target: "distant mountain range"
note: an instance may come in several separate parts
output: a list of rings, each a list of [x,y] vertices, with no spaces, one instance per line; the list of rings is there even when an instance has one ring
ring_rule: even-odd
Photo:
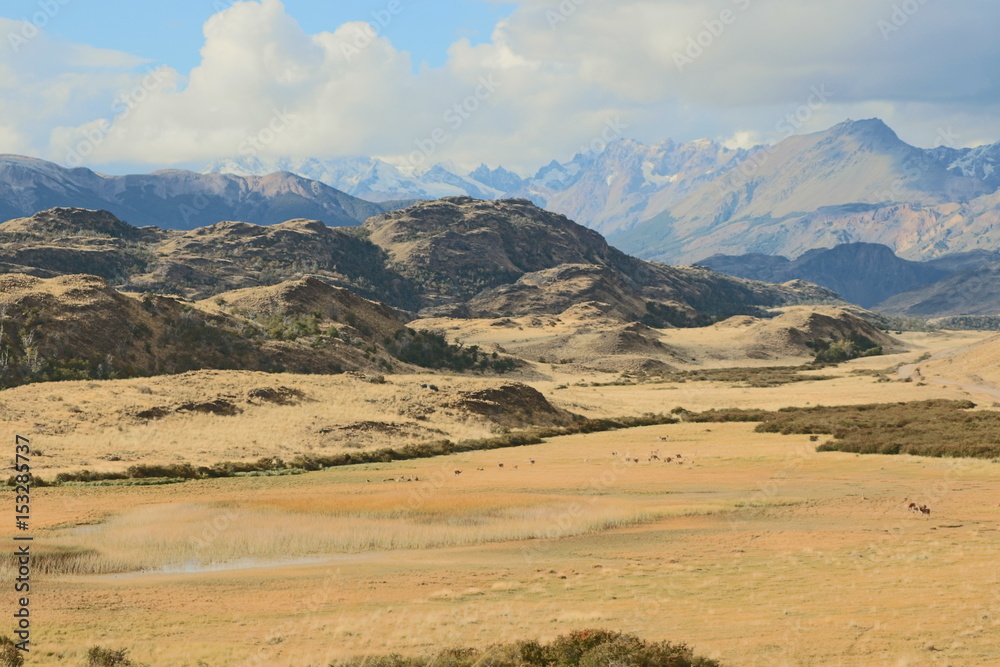
[[[738,254],[749,252],[795,256],[814,248],[854,242],[883,243],[908,260],[929,259],[948,253],[1000,247],[1000,199],[992,170],[999,150],[996,146],[969,151],[923,150],[904,143],[880,120],[845,122],[825,132],[792,137],[773,146],[753,151],[735,168],[705,184],[673,207],[613,238],[622,247],[643,256],[689,262],[715,253]]]
[[[192,229],[226,220],[235,220],[260,224],[274,224],[297,218],[321,219],[330,226],[354,226],[373,216],[407,203],[377,204],[354,197],[321,183],[285,172],[259,176],[239,176],[227,174],[202,174],[179,170],[166,170],[144,175],[106,176],[84,168],[69,169],[43,160],[0,154],[0,220],[24,217],[55,207],[71,207],[110,211],[116,216],[138,226],[152,225],[171,229]]]
[[[953,253],[1000,249],[1000,144],[964,149],[947,148],[921,149],[906,144],[880,120],[847,121],[823,132],[791,137],[771,146],[734,150],[705,139],[680,144],[669,140],[650,146],[626,139],[614,140],[601,152],[576,155],[570,162],[553,161],[528,177],[484,165],[468,173],[444,163],[419,171],[373,157],[266,161],[256,158],[221,160],[202,173],[172,170],[129,176],[105,176],[86,169],[66,169],[41,160],[0,155],[0,219],[23,217],[56,206],[108,210],[129,223],[175,229],[191,229],[227,220],[269,225],[296,218],[315,219],[332,226],[355,226],[373,216],[422,200],[463,195],[477,199],[525,199],[604,234],[614,245],[637,257],[675,264],[690,263],[715,254],[739,255],[751,253],[797,257],[812,249],[858,242],[883,244],[907,261],[927,260]]]
[[[701,260],[698,264],[732,276],[768,282],[803,280],[831,289],[852,303],[890,314],[931,318],[967,315],[1000,315],[1000,251],[977,251],[947,255],[925,262],[913,262],[899,258],[887,246],[865,243],[842,244],[831,249],[813,249],[793,260],[780,256],[749,254],[739,256],[717,255]]]
[[[665,210],[720,173],[724,173],[747,155],[747,151],[726,149],[706,139],[680,144],[669,140],[649,147],[625,138],[611,142],[601,153],[579,154],[565,164],[554,160],[531,176],[523,177],[502,167],[491,169],[484,164],[467,174],[453,165],[437,164],[421,171],[398,166],[377,158],[293,159],[264,160],[255,157],[221,160],[210,165],[204,173],[228,173],[249,176],[285,171],[316,180],[356,197],[376,202],[463,196],[481,199],[525,198],[539,206],[564,215],[606,235],[626,229]]]
[[[281,169],[322,181],[354,196],[378,201],[460,195],[482,198],[521,197],[599,231],[625,250],[643,258],[685,264],[718,253],[732,254],[757,253],[796,256],[814,248],[854,242],[882,243],[909,260],[930,259],[947,253],[1000,248],[1000,144],[960,149],[948,148],[920,149],[905,143],[879,119],[847,121],[821,133],[790,137],[774,145],[733,151],[707,139],[680,144],[669,140],[650,147],[625,138],[611,142],[601,153],[579,154],[567,163],[554,161],[526,178],[504,169],[481,166],[470,174],[441,163],[421,172],[408,172],[376,158],[263,162],[257,159],[224,160],[210,166],[208,171],[258,175]]]

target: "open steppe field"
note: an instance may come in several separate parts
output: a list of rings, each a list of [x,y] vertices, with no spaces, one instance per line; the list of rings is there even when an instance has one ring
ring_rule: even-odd
[[[756,433],[752,423],[682,423],[550,438],[542,444],[405,461],[347,466],[296,475],[208,479],[149,486],[73,485],[34,489],[33,665],[82,664],[88,647],[128,648],[132,659],[151,666],[224,665],[324,666],[342,657],[383,653],[424,654],[448,646],[478,646],[524,638],[549,639],[576,628],[601,627],[691,644],[698,653],[735,665],[986,665],[1000,663],[1000,529],[1000,463],[985,460],[819,453],[811,436]],[[440,376],[388,376],[382,385],[347,376],[300,376],[213,372],[142,380],[34,384],[0,393],[10,432],[28,428],[44,475],[97,462],[111,470],[154,459],[164,443],[174,443],[169,460],[210,463],[234,456],[254,438],[260,448],[245,456],[290,455],[307,432],[318,438],[338,425],[377,422],[421,424],[457,439],[492,435],[503,429],[449,406],[457,397],[504,381]],[[911,352],[804,372],[826,377],[763,388],[732,380],[633,383],[610,374],[574,375],[543,363],[521,377],[561,408],[590,417],[730,407],[772,408],[968,397],[990,410],[990,387],[946,385],[920,359],[982,341],[984,334],[905,334]],[[230,416],[181,411],[144,423],[121,411],[124,402],[144,410],[221,396],[242,410]],[[248,391],[263,387],[296,389],[307,398],[285,404],[252,400]],[[333,449],[376,447],[407,436],[394,432],[324,445]],[[932,508],[929,518],[906,510],[910,501]],[[131,462],[109,459],[124,449],[134,450]],[[60,433],[55,420],[74,424]]]
[[[82,487],[37,490],[38,514],[53,518],[35,546],[40,550],[67,552],[35,590],[37,654],[32,664],[74,664],[91,644],[130,648],[134,658],[152,665],[322,665],[349,653],[419,653],[450,645],[478,645],[524,637],[548,638],[578,627],[612,627],[648,637],[690,642],[699,651],[733,665],[986,665],[999,661],[1000,591],[997,464],[989,461],[817,454],[807,436],[756,435],[748,424],[677,424],[552,439],[543,445],[418,461],[339,468],[295,477],[209,480],[146,488]],[[145,573],[65,574],[63,570],[138,569]],[[646,455],[655,448],[686,463],[647,462]],[[905,511],[913,500],[932,507],[930,519]],[[396,477],[420,477],[420,482],[384,482]],[[640,457],[640,464],[622,462],[623,455]]]

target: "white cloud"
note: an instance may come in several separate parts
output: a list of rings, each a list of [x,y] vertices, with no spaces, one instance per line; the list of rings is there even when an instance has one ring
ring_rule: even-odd
[[[404,158],[415,153],[428,162],[450,160],[470,166],[486,161],[524,170],[570,155],[618,119],[629,126],[626,135],[645,141],[721,136],[733,146],[780,137],[790,125],[798,133],[822,129],[849,117],[882,116],[906,141],[933,146],[941,129],[950,127],[963,143],[998,140],[994,119],[1000,91],[990,66],[1000,55],[1000,45],[989,32],[1000,16],[1000,5],[983,0],[954,3],[912,3],[918,10],[895,17],[892,2],[864,0],[818,3],[795,0],[522,0],[514,13],[498,25],[489,43],[474,46],[464,39],[451,45],[445,67],[414,71],[410,57],[363,23],[347,23],[334,31],[307,35],[278,0],[241,1],[206,22],[201,64],[186,77],[163,67],[151,83],[141,60],[127,54],[53,42],[42,35],[28,45],[35,55],[0,53],[0,113],[7,129],[0,131],[1,150],[27,149],[62,162],[97,132],[103,135],[84,158],[85,163],[196,164],[248,152],[269,156],[312,157],[365,154]],[[829,99],[816,106],[810,102],[817,86],[829,91]],[[0,35],[19,22],[0,22]],[[398,22],[417,7],[405,5]]]
[[[754,131],[738,131],[727,138],[722,139],[720,142],[724,147],[731,149],[748,149],[763,144],[766,140],[758,133]]]

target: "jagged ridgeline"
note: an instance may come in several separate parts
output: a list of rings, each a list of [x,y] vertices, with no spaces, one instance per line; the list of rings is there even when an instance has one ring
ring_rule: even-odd
[[[560,312],[573,303],[608,297],[628,318],[659,326],[701,324],[707,319],[755,313],[757,308],[797,302],[837,301],[835,293],[802,284],[778,286],[728,277],[700,268],[670,267],[633,258],[608,245],[600,234],[523,200],[482,201],[461,197],[422,203],[371,218],[360,227],[330,227],[318,221],[297,219],[270,226],[227,221],[189,231],[130,226],[104,211],[55,209],[0,224],[0,271],[46,277],[83,273],[103,278],[122,291],[174,294],[198,301],[234,289],[272,285],[311,276],[406,311],[439,308],[520,314]]]

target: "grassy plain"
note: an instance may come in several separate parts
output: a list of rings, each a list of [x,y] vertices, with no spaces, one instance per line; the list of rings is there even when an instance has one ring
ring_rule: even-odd
[[[80,664],[90,645],[127,648],[136,660],[151,665],[325,665],[339,657],[375,653],[421,654],[442,647],[552,637],[580,627],[608,627],[656,640],[682,641],[728,665],[984,665],[1000,663],[1000,528],[1000,464],[986,460],[818,453],[809,436],[754,433],[754,424],[679,424],[555,438],[539,445],[402,462],[352,466],[292,476],[231,478],[142,487],[80,485],[34,490],[37,577],[33,591],[33,665]],[[256,438],[255,457],[307,447],[302,435],[317,425],[376,420],[406,421],[398,412],[413,403],[447,402],[438,394],[490,382],[439,376],[390,378],[387,386],[340,378],[222,374],[136,381],[37,385],[0,393],[10,429],[28,429],[50,471],[100,462],[112,469],[127,462],[103,459],[127,446],[148,459],[170,442],[171,456],[214,462]],[[559,406],[592,417],[690,409],[860,403],[986,396],[969,389],[929,381],[881,381],[894,366],[980,339],[973,334],[912,334],[908,354],[865,359],[815,373],[834,378],[759,388],[726,381],[617,383],[607,374],[561,373],[559,366],[537,365],[527,380]],[[116,401],[178,401],[207,390],[235,395],[265,383],[300,388],[313,399],[296,405],[248,406],[240,416],[173,415],[146,425],[109,411]],[[94,417],[61,435],[45,417],[45,406],[68,402]],[[442,411],[425,426],[471,437],[490,432],[490,425]],[[906,511],[908,501],[931,506],[930,518]],[[419,385],[434,382],[443,391],[423,394]],[[673,462],[647,460],[654,449]]]

